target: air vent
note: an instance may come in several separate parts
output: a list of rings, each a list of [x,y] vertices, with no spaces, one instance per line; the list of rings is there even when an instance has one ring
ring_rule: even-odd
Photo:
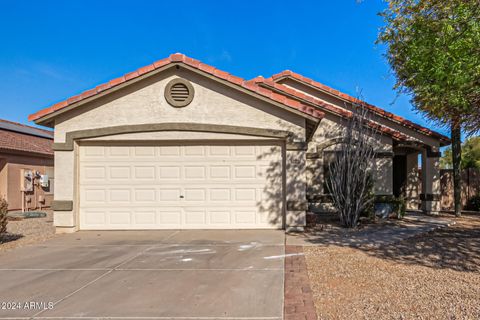
[[[187,87],[183,84],[182,83],[178,83],[174,85],[173,85],[170,92],[172,99],[178,102],[183,102],[187,100],[189,96],[189,91]]]
[[[180,78],[178,78],[170,81],[167,85],[165,89],[165,98],[169,104],[175,107],[183,107],[188,105],[193,99],[194,91],[193,87],[190,82]]]

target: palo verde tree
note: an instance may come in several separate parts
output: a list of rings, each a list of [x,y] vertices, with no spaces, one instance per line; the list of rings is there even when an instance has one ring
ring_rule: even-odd
[[[469,135],[479,130],[480,120],[480,1],[476,0],[388,0],[388,7],[382,14],[386,25],[381,31],[378,41],[388,46],[386,56],[397,79],[395,87],[399,92],[408,94],[412,99],[413,106],[430,119],[443,126],[449,127],[451,131],[454,179],[455,215],[460,216],[461,208],[460,195],[461,177],[460,173],[461,155],[461,134],[462,130]]]

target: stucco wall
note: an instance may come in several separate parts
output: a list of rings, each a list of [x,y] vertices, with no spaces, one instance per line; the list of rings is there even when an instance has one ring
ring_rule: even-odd
[[[331,114],[326,114],[325,118],[321,121],[308,146],[308,153],[314,155],[308,161],[308,171],[307,169],[309,195],[319,195],[329,193],[324,188],[323,183],[324,177],[323,173],[324,169],[324,165],[323,152],[338,150],[341,148],[341,144],[335,144],[331,145],[336,138],[341,138],[345,130],[346,120]],[[375,159],[371,166],[375,181],[374,188],[375,193],[379,195],[392,195],[393,187],[392,157],[381,157]],[[392,152],[392,139],[387,136],[377,134],[371,137],[370,142],[376,152]]]
[[[0,164],[0,168],[4,167],[0,172],[0,181],[2,185],[0,190],[0,194],[4,196],[8,202],[9,210],[20,210],[22,207],[22,194],[20,190],[21,176],[21,169],[27,169],[37,171],[41,174],[46,174],[48,169],[53,169],[53,159],[50,158],[38,157],[31,155],[2,154],[4,165]],[[47,189],[35,185],[33,192],[29,192],[25,194],[26,204],[26,209],[35,209],[41,207],[50,207],[54,195]],[[45,203],[40,204],[38,201],[40,196],[44,197]]]

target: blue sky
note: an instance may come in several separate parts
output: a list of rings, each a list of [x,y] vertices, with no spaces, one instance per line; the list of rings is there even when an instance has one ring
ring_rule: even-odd
[[[287,68],[354,96],[361,90],[364,100],[445,134],[446,130],[438,128],[413,111],[407,96],[398,97],[393,88],[394,78],[383,55],[385,48],[374,43],[383,20],[376,14],[386,6],[381,0],[295,1],[142,1],[72,1],[14,1],[0,0],[0,72],[3,76],[0,86],[0,118],[26,123],[29,114],[104,82],[165,57],[172,53],[180,52],[238,76],[249,79],[259,75],[270,76]]]

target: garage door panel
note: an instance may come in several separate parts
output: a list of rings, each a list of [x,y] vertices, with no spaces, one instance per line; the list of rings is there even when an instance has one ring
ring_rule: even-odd
[[[184,211],[184,221],[186,225],[190,225],[195,226],[195,225],[204,227],[205,226],[207,221],[206,218],[206,213],[204,209],[203,210],[194,208],[186,208]]]
[[[80,151],[80,155],[81,155],[83,159],[95,158],[96,159],[105,157],[105,147],[101,146],[90,146],[87,148],[81,148]]]
[[[96,166],[86,165],[88,166],[84,166],[82,173],[83,173],[82,176],[83,180],[104,180],[106,177],[106,168],[103,166]]]
[[[146,166],[134,166],[133,175],[133,179],[138,180],[155,180],[156,178],[156,170],[155,166],[150,166],[144,165]]]
[[[80,198],[85,199],[85,202],[92,203],[105,203],[107,199],[106,192],[106,190],[102,189],[93,189],[87,188],[80,191]]]
[[[131,156],[131,152],[130,152],[132,148],[130,147],[124,147],[120,146],[116,147],[117,146],[112,146],[107,148],[108,154],[110,157],[117,158],[128,158]]]
[[[113,209],[108,211],[108,221],[110,225],[115,225],[119,227],[123,227],[128,228],[132,223],[132,214],[130,210],[120,209]]]
[[[82,212],[82,218],[84,221],[86,225],[93,226],[103,226],[107,224],[107,210],[98,210],[84,209]]]
[[[208,211],[208,213],[210,220],[210,224],[215,225],[228,225],[232,224],[232,211],[227,208],[216,208]]]
[[[80,146],[80,228],[85,229],[191,229],[214,228],[280,228],[282,224],[282,177],[281,158],[282,150],[280,146],[248,145],[197,145],[153,146],[95,146]]]
[[[133,212],[133,224],[137,227],[143,227],[141,226],[149,227],[149,226],[157,224],[157,214],[155,209],[146,210],[142,210],[140,209]]]
[[[166,180],[164,179],[177,180],[181,178],[181,167],[179,166],[175,166],[171,165],[169,166],[159,166],[158,169],[159,175],[159,179]]]
[[[143,158],[153,159],[156,155],[156,151],[155,147],[151,146],[138,146],[134,147],[134,153],[136,157]]]
[[[219,201],[231,201],[232,199],[232,190],[229,188],[211,188],[207,191],[209,191],[209,197],[210,201],[218,202]]]
[[[255,208],[253,208],[249,210],[248,209],[238,210],[234,210],[234,215],[235,223],[240,225],[242,224],[255,225],[257,221],[256,220],[256,212]]]
[[[169,189],[160,189],[159,192],[159,201],[178,201],[179,198],[180,200],[181,193],[181,189],[179,188],[173,188]]]
[[[131,178],[131,167],[129,166],[110,166],[108,171],[109,173],[109,178],[115,180],[130,180]]]
[[[222,164],[223,165],[210,165],[209,168],[209,177],[210,179],[219,180],[223,180],[230,179],[231,177],[231,168],[230,166],[226,166]]]
[[[176,156],[180,156],[181,154],[180,150],[180,146],[162,146],[158,148],[158,154],[161,156],[171,157]]]
[[[206,200],[206,190],[203,188],[185,188],[184,191],[184,200],[188,202],[194,201],[203,202]]]
[[[125,203],[130,204],[132,200],[131,194],[131,190],[128,188],[123,188],[119,189],[110,189],[108,193],[109,197],[109,199],[108,199],[110,203],[118,204]]]
[[[205,156],[205,147],[203,146],[197,146],[193,145],[195,146],[185,146],[184,149],[184,154],[187,156]]]
[[[158,201],[157,198],[157,192],[154,188],[151,188],[147,189],[135,189],[134,192],[134,199],[136,203],[155,203]]]
[[[162,208],[158,209],[157,217],[158,216],[159,217],[158,221],[159,223],[159,227],[171,228],[173,226],[180,227],[182,223],[182,210],[181,208],[169,207],[171,208],[166,207],[168,208]]]
[[[206,167],[204,166],[185,166],[184,169],[184,177],[189,180],[192,179],[200,179],[204,180],[206,177]]]

